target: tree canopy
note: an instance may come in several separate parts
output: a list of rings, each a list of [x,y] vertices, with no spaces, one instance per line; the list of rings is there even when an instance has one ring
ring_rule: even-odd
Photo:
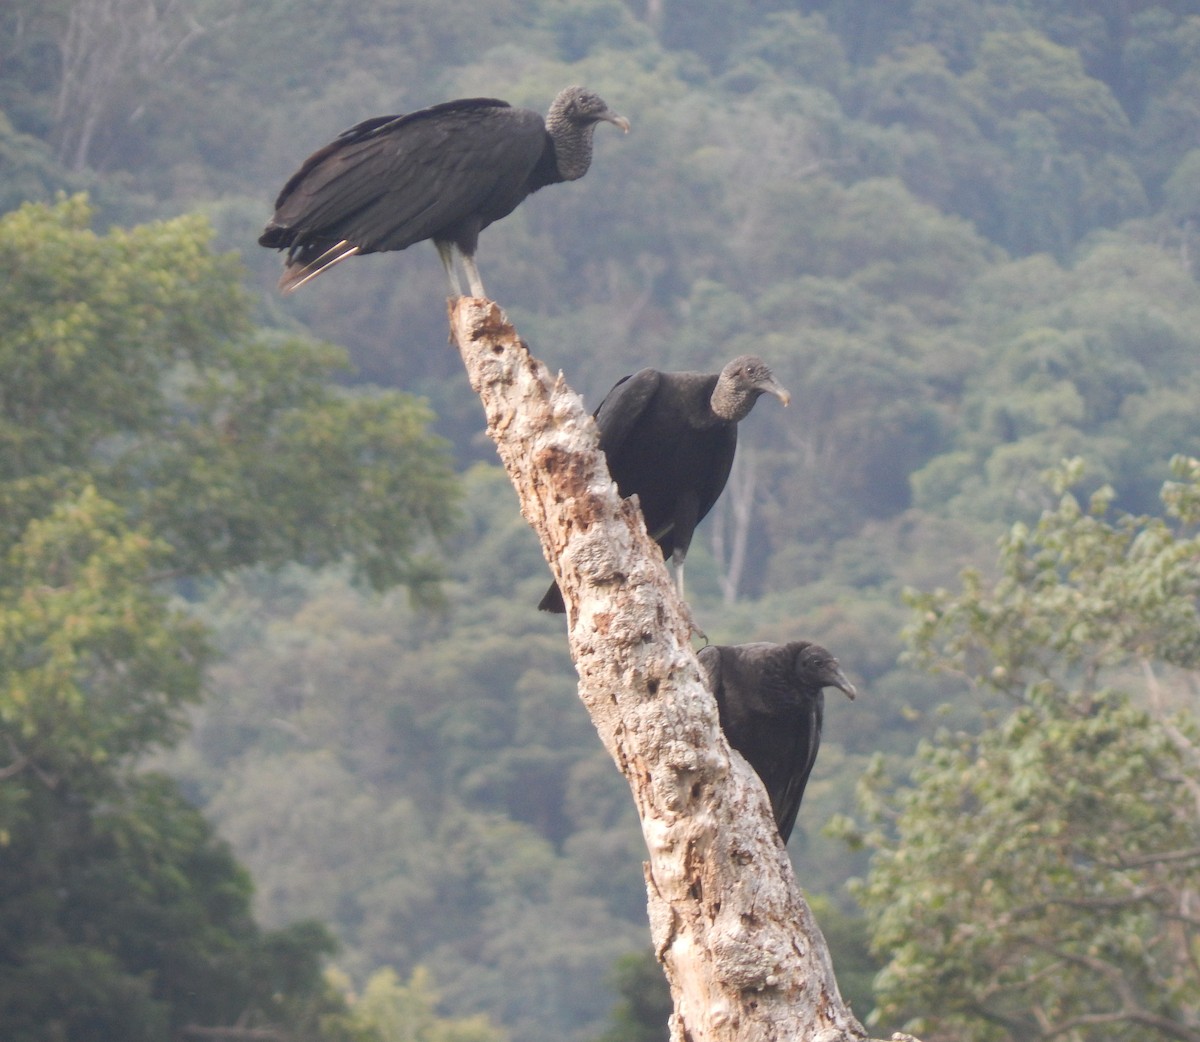
[[[0,387],[0,487],[5,541],[0,562],[0,855],[5,866],[0,904],[0,962],[5,968],[0,1020],[10,1038],[158,1039],[188,1027],[256,1023],[316,1030],[320,1016],[337,1012],[341,1000],[323,984],[320,960],[335,947],[324,927],[301,925],[264,933],[251,916],[252,886],[226,845],[168,778],[137,771],[142,758],[179,738],[188,707],[200,699],[212,648],[202,625],[179,598],[179,586],[251,564],[353,560],[379,586],[402,580],[423,596],[435,573],[428,552],[453,519],[455,492],[444,445],[427,431],[429,412],[403,395],[349,394],[328,381],[337,352],[296,338],[271,344],[253,329],[233,262],[210,251],[203,222],[192,218],[96,235],[83,199],[29,206],[0,218]]]
[[[1180,479],[1164,488],[1165,516],[1111,516],[1112,489],[1100,488],[1083,504],[1065,487],[1083,475],[1077,462],[1052,477],[1059,503],[1032,528],[1018,523],[1004,540],[995,580],[967,571],[961,592],[940,591],[913,597],[917,619],[910,632],[915,655],[1001,697],[1010,708],[979,734],[945,732],[921,748],[911,787],[899,796],[894,829],[872,837],[878,853],[861,895],[871,917],[875,952],[888,960],[878,980],[881,1016],[905,1018],[968,1040],[1200,1038],[1200,999],[1194,969],[1196,923],[1189,906],[1200,871],[1200,728],[1191,705],[1200,653],[1200,539],[1200,460],[1181,458],[1175,464]]]

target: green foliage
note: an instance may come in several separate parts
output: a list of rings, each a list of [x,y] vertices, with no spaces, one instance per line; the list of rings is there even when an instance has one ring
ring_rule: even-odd
[[[195,713],[193,736],[168,761],[234,845],[258,882],[258,910],[268,924],[308,915],[331,923],[346,944],[339,965],[361,984],[382,964],[406,977],[424,964],[438,981],[444,1008],[461,1017],[484,1010],[523,1039],[594,1028],[607,1011],[609,996],[597,985],[616,956],[645,940],[639,831],[626,785],[603,751],[575,694],[558,620],[540,619],[534,607],[546,577],[531,581],[522,606],[488,590],[496,584],[494,553],[537,552],[514,510],[488,539],[468,531],[456,560],[446,617],[431,619],[394,594],[378,599],[351,588],[342,575],[289,570],[278,576],[247,575],[212,598],[205,609],[228,656],[211,671],[212,695]],[[502,490],[492,467],[468,475],[468,517]]]
[[[290,1023],[300,1032],[316,1027],[318,1018],[338,1012],[341,1003],[320,981],[320,959],[332,949],[332,938],[320,927],[299,925],[276,933],[262,933],[250,917],[251,882],[203,818],[179,797],[173,780],[144,774],[105,788],[103,803],[62,775],[55,785],[30,786],[23,817],[6,839],[0,894],[0,961],[6,967],[0,992],[0,1020],[7,1038],[22,1042],[58,1037],[98,1042],[110,1038],[162,1039],[188,1024],[232,1023],[240,1018],[248,1025]]]
[[[985,1041],[1063,1037],[1102,1040],[1189,1037],[1196,1029],[1200,998],[1194,972],[1195,928],[1184,909],[1200,877],[1200,817],[1189,794],[1200,792],[1196,753],[1200,730],[1184,695],[1200,662],[1200,538],[1192,534],[1200,517],[1200,461],[1179,458],[1174,465],[1181,480],[1164,489],[1165,517],[1111,515],[1112,489],[1097,489],[1085,509],[1067,489],[1083,476],[1077,461],[1050,477],[1060,503],[1032,528],[1015,525],[1002,545],[996,580],[965,572],[962,592],[913,595],[917,619],[909,635],[918,661],[1005,696],[1017,708],[977,735],[947,733],[923,747],[911,787],[899,799],[894,835],[876,834],[873,870],[860,895],[872,919],[874,949],[889,961],[878,979],[879,1019],[906,1019],[914,1028]]]
[[[994,120],[1005,121],[1025,112],[1037,112],[1046,117],[1065,147],[1095,154],[1109,150],[1128,134],[1128,121],[1108,87],[1086,73],[1078,51],[1057,45],[1040,33],[1028,30],[1019,33],[991,32],[981,40],[974,69],[965,78],[967,88]]]
[[[450,528],[455,493],[443,445],[426,431],[431,418],[425,407],[400,394],[341,394],[327,383],[331,372],[344,363],[340,351],[306,341],[255,338],[233,260],[210,252],[206,223],[195,217],[98,235],[88,229],[88,205],[78,197],[51,208],[30,205],[0,220],[0,312],[7,316],[0,342],[0,367],[7,375],[0,409],[1,478],[11,537],[41,508],[49,489],[86,470],[103,494],[122,504],[130,521],[153,532],[170,546],[168,565],[180,574],[206,575],[253,563],[277,564],[297,559],[317,564],[352,557],[363,574],[379,589],[402,581],[418,592],[437,577],[428,538]]]
[[[210,254],[203,221],[193,218],[98,235],[89,230],[90,210],[84,197],[73,197],[54,206],[26,205],[0,221],[0,310],[5,316],[0,358],[6,378],[0,429],[4,461],[0,476],[6,481],[43,475],[57,468],[81,468],[98,463],[96,449],[109,440],[157,432],[167,421],[167,375],[178,365],[207,362],[230,337],[247,333],[246,302],[237,287],[231,258]]]
[[[455,518],[456,493],[442,443],[427,431],[433,417],[425,405],[396,392],[331,393],[321,382],[332,357],[328,349],[316,353],[306,341],[242,345],[231,368],[206,372],[184,393],[186,413],[174,427],[175,442],[148,443],[131,452],[118,471],[121,481],[151,483],[139,497],[139,516],[175,544],[180,569],[192,574],[214,574],[255,562],[277,567],[291,560],[318,566],[348,557],[376,590],[404,583],[416,595],[432,596],[441,570],[429,535],[447,532]]]
[[[211,652],[204,627],[167,586],[166,579],[220,575],[239,565],[350,559],[379,587],[402,581],[419,593],[435,575],[425,549],[450,525],[455,493],[442,444],[428,434],[429,412],[400,395],[343,394],[328,383],[338,352],[294,339],[274,350],[254,337],[234,264],[210,252],[205,222],[192,218],[95,234],[83,199],[27,206],[0,219],[0,457],[0,747],[0,852],[6,865],[0,890],[0,1033],[12,1039],[158,1039],[191,1024],[286,1025],[300,1037],[316,1038],[340,1004],[320,977],[320,961],[334,946],[322,927],[298,926],[265,935],[250,918],[250,881],[171,780],[138,774],[139,761],[180,737],[186,708],[198,700]]]
[[[1200,667],[1200,621],[1195,600],[1200,584],[1195,568],[1200,540],[1182,536],[1167,518],[1122,515],[1115,522],[1106,519],[1115,493],[1107,485],[1093,492],[1085,510],[1067,489],[1085,476],[1077,459],[1053,474],[1048,487],[1060,497],[1057,509],[1045,513],[1035,528],[1014,524],[1001,545],[1001,574],[991,591],[977,572],[964,572],[964,594],[957,600],[942,592],[913,599],[920,620],[911,637],[925,664],[933,660],[973,674],[972,657],[983,638],[992,669],[979,674],[985,684],[1015,700],[1041,703],[1041,690],[1047,683],[1055,704],[1068,696],[1086,710],[1103,672],[1134,658],[1163,661],[1188,670]],[[1194,486],[1170,483],[1163,494],[1169,517],[1182,524],[1196,523]],[[1195,463],[1180,458],[1176,465],[1192,481]]]
[[[371,975],[361,994],[353,1001],[348,1020],[356,1042],[506,1042],[508,1035],[493,1025],[482,1015],[458,1018],[439,1017],[435,1009],[438,998],[428,970],[418,965],[407,982],[401,982],[394,970],[386,967]]]
[[[32,135],[21,133],[14,128],[0,105],[0,213],[15,208],[27,201],[47,201],[55,192],[77,186],[81,178],[71,176],[57,164],[45,143]]]
[[[597,1036],[595,1042],[664,1042],[669,1036],[668,1019],[673,1012],[670,991],[661,966],[650,949],[643,952],[631,952],[618,959],[611,971],[615,991],[619,998],[610,1015],[610,1025],[603,1034]]]
[[[202,630],[194,620],[169,606],[165,597],[146,582],[146,577],[165,557],[165,546],[126,526],[117,505],[100,498],[92,487],[54,505],[47,517],[31,522],[0,566],[0,721],[11,760],[6,775],[36,774],[53,784],[66,777],[85,790],[92,775],[104,777],[147,749],[178,735],[181,707],[198,697],[206,651]],[[23,816],[18,785],[9,785],[0,808],[0,838],[9,834],[12,823],[3,808]]]

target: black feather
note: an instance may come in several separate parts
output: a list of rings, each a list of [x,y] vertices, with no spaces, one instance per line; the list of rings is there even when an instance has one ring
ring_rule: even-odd
[[[819,749],[824,711],[823,687],[837,687],[853,700],[857,692],[831,654],[822,646],[804,641],[785,644],[755,643],[733,646],[708,645],[697,652],[718,707],[721,726],[731,746],[751,764],[766,788],[781,839],[788,842]]]
[[[720,373],[664,372],[649,368],[621,379],[611,390],[594,413],[608,468],[622,498],[637,494],[649,534],[678,567],[686,556],[696,525],[707,515],[725,487],[735,456],[738,422],[747,415],[762,392],[777,395],[786,404],[790,397],[775,381],[769,367],[755,356],[742,356],[728,363]],[[558,587],[554,583],[540,602],[540,609],[560,613],[566,610]]]

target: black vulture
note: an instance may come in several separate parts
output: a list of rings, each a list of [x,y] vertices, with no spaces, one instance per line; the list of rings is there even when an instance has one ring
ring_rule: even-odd
[[[787,406],[791,395],[777,383],[769,367],[756,356],[741,356],[728,363],[720,373],[667,372],[646,368],[617,382],[595,411],[601,449],[605,452],[609,470],[622,498],[637,494],[648,531],[674,566],[679,593],[683,594],[682,567],[696,526],[708,513],[725,487],[735,455],[738,422],[748,415],[761,393],[773,394]],[[539,604],[541,610],[562,613],[566,609],[558,585],[553,583]]]
[[[853,700],[858,692],[842,671],[837,660],[822,646],[802,640],[781,645],[763,642],[731,646],[707,645],[697,653],[718,706],[721,726],[729,742],[753,767],[766,788],[781,838],[785,845],[792,831],[808,779],[818,754],[824,709],[823,687],[837,687]]]
[[[546,116],[489,97],[454,100],[404,115],[375,117],[359,123],[310,156],[286,183],[275,202],[275,213],[258,240],[261,246],[288,251],[279,289],[289,293],[341,260],[357,254],[399,250],[431,238],[441,255],[455,297],[462,294],[451,251],[457,245],[473,296],[485,296],[474,259],[480,230],[511,213],[528,195],[549,184],[578,179],[586,173],[591,161],[593,132],[598,121],[608,121],[628,131],[629,121],[610,110],[599,95],[575,85],[558,94]]]

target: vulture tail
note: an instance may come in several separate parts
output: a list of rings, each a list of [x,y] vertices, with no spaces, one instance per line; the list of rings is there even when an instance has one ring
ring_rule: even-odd
[[[551,613],[562,614],[566,612],[566,608],[564,600],[560,590],[557,584],[553,583],[547,591],[538,605],[538,609],[542,611]]]
[[[335,264],[360,252],[360,247],[351,243],[347,240],[343,240],[325,250],[313,259],[307,261],[308,251],[302,251],[293,258],[290,254],[278,284],[281,292],[286,294],[292,292]]]

